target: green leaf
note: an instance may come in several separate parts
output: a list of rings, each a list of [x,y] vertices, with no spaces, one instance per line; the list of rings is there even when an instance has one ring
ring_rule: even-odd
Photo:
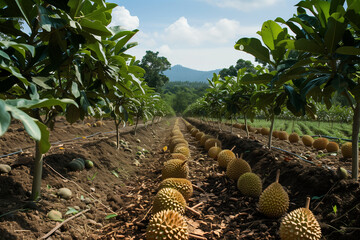
[[[115,55],[119,55],[118,54],[123,52],[128,49],[125,48],[126,43],[140,30],[134,30],[128,33],[120,40],[119,39],[115,46]]]
[[[112,170],[111,173],[118,178],[119,178],[119,176],[117,172],[115,171],[117,170]]]
[[[29,27],[30,26],[31,26],[30,20],[28,19],[30,19],[29,12],[30,11],[32,10],[32,7],[28,7],[31,6],[32,4],[30,3],[31,1],[23,0],[15,0],[16,4],[17,4],[19,9],[23,16],[25,20]],[[30,4],[29,6],[29,2]]]
[[[262,45],[259,39],[255,38],[243,38],[238,40],[234,47],[235,49],[246,52],[261,60],[271,64],[269,53],[269,50]]]
[[[17,108],[17,107],[7,104],[5,105],[6,111],[10,112],[13,118],[20,120],[23,124],[25,129],[30,136],[36,140],[39,141],[41,140],[41,131],[38,126],[35,122],[33,118],[32,118],[24,112]],[[7,103],[8,99],[5,103]]]
[[[339,54],[350,55],[360,55],[360,48],[358,47],[346,46],[341,47],[337,48],[335,52]]]
[[[67,104],[73,104],[76,106],[78,106],[76,102],[74,100],[65,98],[63,99],[40,99],[36,100],[20,99],[10,99],[6,100],[6,103],[18,108],[26,109],[41,108],[45,107],[49,108],[53,106],[59,105],[64,111],[65,109]]]
[[[325,45],[326,46],[329,53],[333,53],[335,50],[338,44],[342,39],[344,33],[346,29],[347,25],[344,20],[344,17],[342,16],[338,13],[334,13],[328,20],[327,29],[324,39]]]
[[[97,55],[98,59],[105,63],[106,65],[107,63],[107,58],[105,54],[105,52],[103,48],[103,47],[100,42],[94,42],[96,43],[87,44],[86,46],[93,51]]]
[[[70,8],[70,15],[72,18],[80,16],[79,15],[79,13],[82,7],[85,2],[85,0],[70,0],[68,1],[68,5]]]
[[[75,214],[79,212],[79,211],[72,207],[68,207],[68,211],[64,214],[66,215],[71,214]]]
[[[49,132],[47,128],[44,124],[37,120],[35,122],[39,128],[41,132],[41,138],[39,142],[39,146],[41,154],[44,154],[50,150],[51,145],[49,141]]]
[[[82,18],[80,22],[81,25],[83,29],[84,30],[90,33],[100,36],[104,37],[108,37],[112,36],[112,33],[101,21],[88,19],[86,18]]]
[[[0,63],[0,68],[1,68],[9,72],[15,77],[25,84],[25,85],[29,85],[29,83],[25,77],[20,73],[19,69],[9,65],[5,64],[4,60],[3,62],[2,60]]]
[[[2,136],[7,130],[9,126],[11,121],[11,117],[9,113],[7,112],[5,107],[5,103],[4,101],[0,99],[0,136]]]
[[[19,52],[25,59],[26,57],[26,51],[30,52],[32,57],[36,56],[35,55],[35,47],[27,44],[24,44],[11,41],[0,41],[0,45],[1,45],[7,48],[11,47],[12,48]]]
[[[275,50],[276,43],[279,35],[283,30],[275,21],[269,20],[265,22],[264,22],[262,26],[261,32],[259,32],[261,36],[263,41],[267,47],[271,50]]]
[[[34,83],[39,86],[43,88],[44,89],[52,89],[52,87],[48,86],[45,82],[49,80],[49,78],[48,77],[44,77],[36,76],[38,77],[33,77],[31,78]]]
[[[251,74],[247,74],[242,77],[241,82],[241,83],[248,84],[266,84],[270,82],[273,78],[274,76],[272,74],[266,73],[265,74],[255,75]]]
[[[105,217],[106,220],[109,219],[119,216],[116,214],[110,214]]]
[[[286,43],[286,48],[293,49],[301,51],[308,52],[316,54],[324,54],[326,53],[324,48],[318,44],[315,40],[311,40],[302,38],[301,39],[295,40],[285,40],[278,44],[285,43]]]

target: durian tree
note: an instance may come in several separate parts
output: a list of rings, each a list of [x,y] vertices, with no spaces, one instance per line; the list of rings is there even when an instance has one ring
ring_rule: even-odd
[[[254,84],[264,84],[269,87],[267,89],[256,92],[251,98],[252,103],[265,112],[271,122],[268,147],[271,148],[272,133],[274,124],[275,116],[280,114],[285,104],[291,109],[297,112],[302,110],[298,107],[303,105],[294,104],[294,103],[301,100],[298,93],[295,90],[294,83],[291,81],[293,76],[286,71],[297,62],[298,54],[291,51],[285,47],[284,41],[290,40],[291,38],[286,28],[281,28],[281,26],[274,21],[270,20],[264,22],[261,29],[258,33],[261,37],[264,46],[258,38],[242,38],[238,40],[234,47],[238,50],[246,52],[253,55],[256,58],[272,66],[275,70],[269,72],[269,70],[262,71],[255,74],[251,73],[247,74],[243,77],[243,82]],[[278,79],[282,80],[281,84],[276,83]]]
[[[2,4],[3,8],[0,24],[2,31],[10,40],[1,42],[0,89],[1,135],[5,133],[10,123],[10,116],[21,120],[26,130],[36,142],[35,167],[31,200],[35,200],[40,197],[42,166],[42,155],[50,148],[48,127],[52,128],[56,115],[64,114],[67,120],[72,123],[88,114],[95,115],[100,106],[106,103],[106,96],[115,89],[119,92],[132,94],[130,89],[126,88],[126,80],[135,85],[141,85],[138,75],[143,73],[142,69],[130,62],[126,62],[125,58],[133,58],[129,55],[117,56],[136,44],[126,43],[137,31],[125,31],[119,27],[109,28],[111,20],[111,10],[118,5],[111,3],[107,3],[103,0],[73,0],[57,2],[46,0],[36,0],[32,1],[22,0],[5,0]],[[30,32],[24,32],[19,22],[26,24],[30,27]],[[108,54],[107,47],[114,49],[115,55]]]
[[[319,102],[324,101],[328,109],[332,106],[331,100],[336,92],[345,96],[353,112],[352,141],[352,179],[358,179],[359,164],[358,155],[358,145],[360,121],[360,70],[359,66],[360,44],[360,1],[356,0],[349,1],[341,0],[331,1],[319,0],[305,1],[300,1],[297,5],[297,13],[293,17],[286,21],[281,18],[277,18],[277,21],[287,25],[296,35],[294,39],[285,41],[286,48],[292,50],[294,49],[303,53],[302,58],[289,71],[295,73],[301,84],[300,96],[303,103],[311,98]]]

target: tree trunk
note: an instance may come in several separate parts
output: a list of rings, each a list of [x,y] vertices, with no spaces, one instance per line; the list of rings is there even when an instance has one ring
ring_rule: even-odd
[[[244,117],[245,129],[247,137],[248,139],[249,137],[249,132],[247,122],[246,114],[244,114]]]
[[[43,155],[40,150],[40,144],[37,140],[35,146],[35,158],[34,175],[32,187],[31,200],[33,200],[34,201],[39,199],[40,197],[41,191],[42,169],[43,171]]]
[[[233,118],[231,116],[230,120],[231,128],[231,135],[233,132]]]
[[[121,121],[117,121],[116,118],[116,117],[114,118],[115,122],[116,134],[116,149],[118,150],[120,148],[119,143],[119,136],[120,138],[119,133],[119,125]]]
[[[358,150],[359,126],[360,128],[360,103],[357,103],[355,108],[354,111],[353,121],[352,132],[352,177],[353,179],[358,180],[359,163]]]
[[[274,124],[275,117],[273,115],[271,119],[271,123],[269,137],[268,145],[269,149],[271,149],[272,143],[272,136]]]
[[[136,132],[139,120],[139,117],[137,117],[135,126],[134,131],[134,135],[136,135]]]

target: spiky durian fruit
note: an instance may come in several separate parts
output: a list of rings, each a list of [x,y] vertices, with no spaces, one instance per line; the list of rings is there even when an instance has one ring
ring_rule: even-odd
[[[248,196],[255,197],[259,197],[262,191],[262,183],[260,177],[254,173],[250,172],[249,172],[242,174],[239,178],[237,182],[237,187],[243,195]]]
[[[173,188],[177,190],[182,194],[186,201],[192,196],[193,192],[193,190],[192,183],[188,180],[184,178],[167,178],[160,183],[159,189],[165,188],[168,187]]]
[[[295,132],[294,132],[289,135],[288,140],[292,143],[298,142],[300,139],[299,135]]]
[[[196,139],[196,140],[200,141],[201,139],[205,134],[204,132],[198,132],[195,137]]]
[[[217,160],[220,167],[225,168],[227,168],[228,163],[232,160],[237,158],[233,152],[234,147],[233,149],[229,150],[229,149],[222,150],[217,156]]]
[[[205,134],[205,135],[201,137],[200,142],[200,144],[201,146],[205,146],[205,142],[209,139],[212,138],[214,138],[210,135]]]
[[[307,200],[305,208],[301,208],[294,210],[288,214],[282,219],[279,232],[281,240],[303,240],[301,239],[308,240],[319,240],[321,237],[321,229],[319,224],[312,212],[309,210],[309,206],[310,198],[307,198]]]
[[[199,129],[195,129],[197,128],[194,129],[190,132],[192,137],[195,137],[196,135],[199,131]]]
[[[209,157],[214,158],[212,159],[216,159],[218,154],[222,151],[222,149],[216,145],[212,147],[211,147],[208,152]]]
[[[212,147],[216,145],[220,147],[221,147],[221,141],[217,139],[213,138],[211,138],[207,140],[206,141],[204,145],[204,146],[207,151]]]
[[[183,135],[180,130],[173,130],[171,136],[176,136],[174,135],[179,136],[183,136]]]
[[[176,153],[180,153],[184,155],[188,158],[190,158],[190,149],[186,146],[181,144],[177,144],[179,145],[176,145],[173,152]]]
[[[146,239],[149,240],[188,240],[188,231],[186,222],[183,216],[179,213],[175,211],[171,210],[165,210],[159,212],[152,216],[147,227],[146,234]]]
[[[347,142],[343,144],[342,144],[341,148],[341,152],[344,158],[352,158],[352,142]]]
[[[313,147],[318,150],[322,150],[326,149],[327,144],[328,146],[329,140],[327,138],[319,137],[321,138],[317,138],[313,143]]]
[[[279,136],[279,131],[277,130],[273,130],[272,136],[276,138],[280,137]]]
[[[177,190],[173,188],[167,187],[168,188],[163,188],[159,190],[154,199],[152,212],[154,214],[160,211],[165,210],[173,210],[179,212],[180,214],[184,214],[185,213],[186,205],[186,201],[182,194]]]
[[[180,159],[186,161],[184,160],[188,160],[188,158],[184,155],[180,153],[171,153],[170,155],[171,159]]]
[[[270,131],[270,129],[268,128],[261,128],[260,133],[263,135],[269,135]]]
[[[326,150],[329,152],[338,152],[339,148],[339,145],[335,142],[331,141],[333,142],[329,142],[326,147]]]
[[[189,173],[189,169],[187,163],[187,161],[184,161],[180,159],[172,159],[165,162],[162,171],[162,179],[171,178],[187,178]]]
[[[174,139],[170,142],[169,147],[170,152],[173,152],[176,145],[182,143],[186,146],[188,146],[188,142],[185,139],[181,138],[176,138]]]
[[[242,157],[243,154],[241,154],[240,158],[236,158],[230,161],[227,166],[226,174],[227,176],[235,181],[237,181],[239,177],[243,174],[247,172],[251,172],[251,168],[250,166]]]
[[[287,192],[283,189],[282,185],[278,182],[280,174],[280,171],[278,170],[276,178],[276,181],[270,185],[264,190],[260,196],[259,201],[259,211],[268,217],[273,218],[277,218],[283,215],[287,210],[289,206],[289,198]]]
[[[303,137],[301,138],[304,145],[307,146],[312,146],[314,141],[314,140],[311,136],[307,135],[303,135],[305,136],[301,136]]]
[[[287,140],[288,138],[288,133],[285,131],[280,131],[278,136],[280,140]]]

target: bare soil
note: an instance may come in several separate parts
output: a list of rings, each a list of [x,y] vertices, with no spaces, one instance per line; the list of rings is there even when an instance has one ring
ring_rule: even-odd
[[[10,173],[0,175],[0,239],[39,239],[60,223],[49,220],[47,216],[48,211],[55,209],[61,211],[64,220],[69,219],[73,214],[65,215],[69,207],[88,211],[66,223],[54,232],[48,239],[143,239],[147,224],[151,216],[151,205],[161,179],[162,163],[169,159],[169,153],[162,150],[168,143],[174,119],[165,120],[150,127],[140,126],[136,135],[132,135],[132,127],[123,128],[121,133],[122,147],[118,150],[112,145],[115,139],[114,126],[111,121],[105,121],[102,127],[89,127],[81,122],[70,125],[60,119],[54,131],[50,132],[51,142],[62,141],[53,145],[44,158],[44,170],[42,186],[42,199],[35,206],[27,201],[32,185],[33,142],[20,125],[16,123],[12,124],[10,130],[0,138],[0,155],[16,152],[21,148],[23,153],[0,158],[0,163],[10,164],[13,168]],[[306,195],[313,198],[310,207],[321,225],[324,239],[357,239],[360,232],[360,183],[350,180],[340,180],[334,171],[339,165],[347,166],[348,162],[336,156],[327,156],[323,158],[313,158],[313,165],[281,151],[265,149],[266,137],[252,133],[250,139],[246,139],[244,130],[236,129],[231,134],[229,126],[221,125],[222,131],[216,126],[211,126],[194,119],[188,119],[194,126],[220,139],[224,148],[231,148],[236,144],[235,153],[244,153],[243,158],[249,162],[253,171],[261,176],[264,188],[274,181],[276,170],[281,169],[280,183],[284,186],[290,197],[290,211],[304,206]],[[195,187],[194,196],[187,202],[190,208],[195,206],[194,211],[187,211],[185,216],[193,239],[234,239],[279,239],[278,232],[281,219],[268,219],[257,211],[257,199],[243,196],[237,189],[235,183],[227,178],[223,169],[217,168],[217,162],[207,157],[207,153],[185,129],[185,125],[180,123],[185,139],[189,141],[192,159],[190,163],[190,179]],[[78,157],[92,160],[95,165],[93,169],[76,172],[71,172],[65,167],[71,160]],[[299,143],[294,145],[284,141],[274,140],[274,146],[300,154],[309,151],[308,155],[314,156],[315,152]],[[68,187],[73,192],[72,199],[64,200],[54,194],[62,187]],[[107,219],[112,213],[118,216]],[[86,137],[98,132],[102,133],[86,138]],[[332,211],[336,204],[337,212]]]

